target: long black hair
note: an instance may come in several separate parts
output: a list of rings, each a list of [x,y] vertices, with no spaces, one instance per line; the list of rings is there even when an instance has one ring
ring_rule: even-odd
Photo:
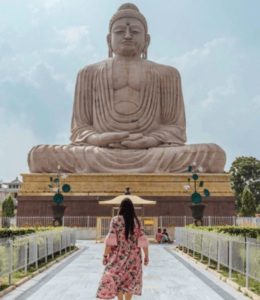
[[[118,214],[123,216],[125,223],[125,237],[127,241],[130,233],[131,236],[134,232],[135,223],[134,220],[136,220],[139,227],[140,227],[140,223],[136,215],[133,203],[132,202],[129,198],[124,198],[126,199],[123,199],[120,205],[119,213]]]

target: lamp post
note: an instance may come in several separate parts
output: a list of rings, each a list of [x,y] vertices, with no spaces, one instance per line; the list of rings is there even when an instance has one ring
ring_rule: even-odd
[[[194,225],[199,226],[203,225],[203,220],[204,210],[206,205],[202,203],[202,197],[210,197],[210,193],[208,189],[204,188],[203,191],[203,196],[201,194],[198,190],[198,185],[200,189],[204,187],[204,181],[200,180],[199,179],[199,175],[195,172],[193,171],[192,166],[188,166],[188,171],[192,174],[190,178],[188,178],[188,180],[189,184],[193,179],[193,192],[191,195],[191,199],[192,205],[191,203],[190,208],[192,212],[192,216],[194,220]],[[190,185],[186,185],[187,186],[184,186],[185,190],[189,190]]]
[[[70,185],[65,183],[61,186],[61,178],[65,179],[67,177],[65,174],[61,174],[60,167],[58,164],[57,169],[57,175],[53,177],[50,177],[50,181],[49,188],[56,193],[53,195],[53,200],[55,204],[52,206],[53,214],[53,225],[56,226],[62,226],[62,221],[66,207],[66,206],[63,205],[64,197],[62,193],[63,192],[65,193],[70,192],[71,188]]]
[[[131,195],[130,187],[126,187],[125,190],[124,194],[127,195]]]

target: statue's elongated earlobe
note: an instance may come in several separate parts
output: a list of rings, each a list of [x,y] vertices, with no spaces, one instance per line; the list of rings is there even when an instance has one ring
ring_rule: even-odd
[[[147,59],[148,53],[147,52],[147,48],[145,48],[142,53],[142,57],[143,59]]]
[[[113,52],[111,44],[111,35],[109,34],[108,33],[107,37],[108,51],[109,49],[108,53],[108,57],[111,58],[113,57]]]
[[[109,50],[108,57],[111,58],[113,57],[113,51],[111,47],[109,45]]]

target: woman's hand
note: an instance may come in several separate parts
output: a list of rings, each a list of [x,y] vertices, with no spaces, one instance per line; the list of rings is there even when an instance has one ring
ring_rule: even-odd
[[[146,257],[145,255],[144,260],[144,264],[146,267],[149,263],[149,257]]]
[[[103,265],[107,265],[108,261],[108,256],[106,255],[103,256],[103,262],[102,260]]]

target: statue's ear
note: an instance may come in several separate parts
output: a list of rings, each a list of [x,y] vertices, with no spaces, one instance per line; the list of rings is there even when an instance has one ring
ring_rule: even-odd
[[[151,38],[149,34],[146,34],[146,47],[147,49],[150,43]]]
[[[144,48],[142,52],[142,57],[143,59],[147,59],[148,55],[148,47],[150,43],[150,36],[151,35],[147,34],[146,33],[145,42]]]
[[[109,57],[113,57],[113,52],[111,42],[111,36],[110,32],[107,36],[107,42],[109,51],[108,55]]]
[[[111,46],[111,34],[109,34],[111,33],[107,34],[107,43],[110,48]]]

